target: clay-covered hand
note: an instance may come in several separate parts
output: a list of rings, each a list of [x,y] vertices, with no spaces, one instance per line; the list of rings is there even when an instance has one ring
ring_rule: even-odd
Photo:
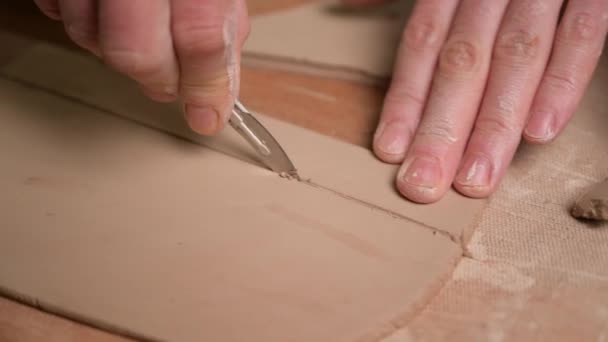
[[[608,0],[418,0],[404,31],[391,86],[388,92],[374,142],[375,153],[383,161],[402,164],[397,181],[398,188],[403,195],[416,202],[429,203],[439,200],[452,185],[463,194],[475,198],[489,196],[497,187],[513,157],[522,137],[529,142],[543,144],[552,141],[564,128],[578,105],[597,65],[605,41],[608,28]],[[381,0],[343,0],[353,5],[386,2]]]
[[[170,102],[180,98],[185,104],[185,116],[192,129],[201,134],[214,134],[223,128],[229,117],[239,86],[240,53],[249,29],[245,0],[34,0],[39,8],[49,17],[62,21],[68,34],[74,42],[103,59],[110,66],[134,79],[142,88],[144,93],[154,100],[162,102]]]

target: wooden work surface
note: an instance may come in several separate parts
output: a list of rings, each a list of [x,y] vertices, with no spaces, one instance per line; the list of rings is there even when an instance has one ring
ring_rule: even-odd
[[[242,79],[242,100],[251,108],[264,113],[348,142],[364,146],[369,146],[381,106],[384,89],[350,82],[245,66],[243,70]],[[84,341],[97,342],[124,341],[122,337],[112,335],[20,304],[0,297],[0,342],[31,341]],[[6,0],[0,3],[0,30],[27,36],[31,38],[48,41],[74,48],[73,44],[66,38],[61,25],[42,16],[33,5],[33,1],[15,0]],[[315,0],[248,0],[250,15],[257,15]],[[10,46],[3,45],[0,49],[0,64],[16,57],[23,46],[17,44]]]

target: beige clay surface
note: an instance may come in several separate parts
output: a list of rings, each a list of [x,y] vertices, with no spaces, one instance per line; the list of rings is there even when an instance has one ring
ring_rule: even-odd
[[[81,57],[42,46],[3,69],[0,84],[0,144],[5,161],[0,172],[0,293],[115,332],[161,340],[370,341],[389,335],[415,315],[449,277],[462,252],[460,239],[473,224],[483,204],[454,194],[434,208],[410,205],[396,195],[389,180],[395,170],[379,163],[363,149],[329,139],[277,121],[262,118],[286,146],[309,182],[287,181],[259,166],[248,154],[245,143],[229,135],[205,144],[234,155],[224,154],[137,124],[133,120],[183,135],[183,122],[176,108],[157,109],[144,101],[127,80],[108,75],[108,71]]]
[[[310,72],[323,73],[340,77],[338,71],[384,78],[390,76],[397,47],[403,26],[411,5],[412,1],[400,1],[380,9],[346,10],[331,0],[258,16],[251,19],[252,31],[244,49],[246,63],[265,63],[273,66]]]
[[[448,235],[455,241],[465,240],[471,229],[474,218],[483,208],[485,201],[467,199],[452,191],[440,202],[432,206],[418,205],[404,200],[394,189],[393,182],[397,170],[396,166],[381,163],[366,149],[336,140],[268,117],[260,116],[263,122],[282,144],[296,165],[302,178],[309,180],[317,186],[327,188],[346,197],[354,198],[371,207],[418,222]],[[253,152],[236,133],[228,129],[218,138],[210,139],[194,135],[184,123],[179,105],[160,105],[149,101],[142,97],[138,88],[130,81],[109,71],[96,60],[44,44],[40,44],[0,70],[10,77],[50,90],[58,94],[74,98],[112,113],[171,133],[260,166]]]

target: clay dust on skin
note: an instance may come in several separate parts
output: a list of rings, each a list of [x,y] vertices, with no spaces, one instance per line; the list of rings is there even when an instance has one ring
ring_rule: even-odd
[[[225,49],[226,66],[227,70],[228,83],[231,99],[231,103],[227,112],[230,113],[232,109],[232,102],[238,98],[240,85],[239,75],[240,68],[237,56],[237,45],[236,45],[238,26],[238,12],[235,0],[232,0],[228,6],[227,14],[224,20],[223,31],[223,37]]]

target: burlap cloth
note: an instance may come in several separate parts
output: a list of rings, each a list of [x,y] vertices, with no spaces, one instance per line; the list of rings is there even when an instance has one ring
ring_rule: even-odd
[[[608,341],[608,225],[591,225],[577,221],[570,217],[568,210],[574,200],[591,186],[608,177],[608,59],[605,54],[603,60],[580,108],[573,121],[559,139],[549,146],[522,146],[501,188],[491,200],[468,246],[469,257],[464,258],[458,266],[452,278],[414,321],[391,337],[388,341],[436,341],[520,341],[524,340],[557,341]]]

